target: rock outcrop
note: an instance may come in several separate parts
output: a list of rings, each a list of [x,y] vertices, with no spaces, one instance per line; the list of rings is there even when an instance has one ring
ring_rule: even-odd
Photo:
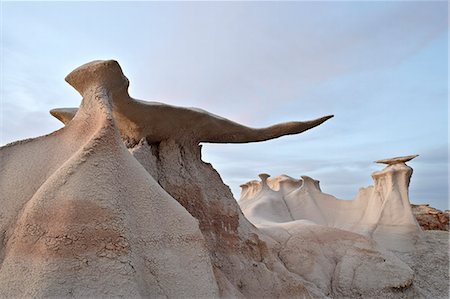
[[[406,298],[446,298],[448,293],[448,235],[427,235],[423,233],[414,216],[408,197],[408,188],[412,171],[405,163],[418,155],[380,160],[375,162],[389,165],[384,170],[373,172],[374,186],[362,188],[354,200],[340,200],[321,191],[318,181],[304,175],[298,180],[286,175],[271,177],[267,174],[259,174],[261,181],[251,181],[241,186],[242,190],[239,203],[245,216],[258,228],[282,244],[279,255],[288,269],[300,275],[321,288],[324,293],[334,298],[381,298],[406,296]],[[403,289],[396,295],[380,292],[380,290],[394,288]],[[411,279],[402,286],[398,285],[397,277],[407,277]],[[397,284],[397,287],[392,287],[391,283]]]
[[[260,175],[261,182],[253,181],[243,184],[240,205],[246,217],[256,225],[270,223],[285,223],[300,220],[306,220],[316,224],[351,231],[374,239],[388,249],[405,250],[410,250],[421,235],[421,230],[412,212],[408,196],[408,188],[413,169],[403,163],[415,157],[409,156],[376,161],[388,165],[385,169],[373,173],[374,186],[360,189],[357,197],[353,200],[340,200],[331,195],[322,192],[318,181],[304,175],[298,180],[285,175],[271,178],[266,174]]]
[[[429,204],[411,204],[412,211],[417,221],[423,230],[438,230],[449,231],[449,220],[450,212],[449,210],[443,211],[434,208],[429,206]]]
[[[149,173],[130,155],[118,133],[112,112],[114,96],[121,78],[121,71],[116,62],[99,62],[87,65],[76,71],[81,74],[76,78],[70,75],[67,81],[83,95],[83,101],[75,117],[62,129],[46,136],[10,144],[0,149],[0,158],[2,165],[0,178],[1,202],[0,231],[1,235],[0,298],[30,297],[37,298],[51,297],[55,298],[74,297],[82,298],[119,297],[218,297],[219,292],[205,240],[196,220],[181,205],[165,192]]]
[[[407,214],[395,220],[388,211],[373,204],[377,217],[371,214],[363,222],[354,220],[348,228],[328,224],[339,223],[339,215],[333,218],[318,207],[301,207],[320,215],[308,220],[294,220],[301,211],[284,207],[287,201],[270,198],[289,190],[294,191],[303,183],[316,204],[322,196],[317,181],[304,177],[302,182],[283,177],[275,180],[262,176],[264,183],[252,182],[244,191],[248,198],[245,217],[230,191],[210,164],[201,161],[201,142],[236,143],[262,141],[290,134],[297,134],[321,124],[332,116],[326,116],[312,121],[283,123],[260,129],[250,128],[199,109],[178,107],[160,103],[135,100],[128,95],[128,81],[116,61],[95,61],[77,68],[65,78],[83,97],[80,107],[52,109],[51,114],[66,124],[62,129],[45,136],[13,143],[0,148],[0,188],[2,192],[0,218],[0,297],[84,297],[255,298],[346,298],[350,297],[381,298],[401,298],[421,295],[414,285],[414,270],[371,238],[377,236],[419,232]],[[409,182],[411,168],[396,163],[373,176],[380,186],[364,191],[368,193],[382,192],[376,197],[390,209],[396,209],[398,202],[407,203],[407,194],[400,187]],[[267,199],[252,207],[250,197],[266,194]],[[358,227],[365,236],[348,231],[356,223],[363,223]],[[385,182],[392,182],[392,188],[386,188]]]

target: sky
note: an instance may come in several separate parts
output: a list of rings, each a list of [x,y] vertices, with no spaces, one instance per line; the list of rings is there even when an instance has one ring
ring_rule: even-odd
[[[334,113],[334,118],[319,126],[304,133],[260,143],[242,144],[204,144],[202,160],[212,163],[238,200],[240,184],[256,179],[258,173],[286,174],[297,178],[304,174],[320,181],[322,191],[343,199],[353,199],[359,188],[372,185],[371,173],[384,168],[374,160],[413,154],[421,155],[408,164],[414,169],[410,187],[410,200],[414,203],[427,203],[442,210],[449,208],[448,149],[448,2],[313,2],[2,2],[0,146],[16,140],[44,135],[60,128],[62,124],[48,114],[49,109],[61,107],[77,107],[81,100],[80,95],[64,81],[64,77],[77,66],[96,59],[116,59],[130,81],[130,95],[137,99],[162,102],[178,106],[198,107],[253,127],[267,126],[279,122],[311,119]]]

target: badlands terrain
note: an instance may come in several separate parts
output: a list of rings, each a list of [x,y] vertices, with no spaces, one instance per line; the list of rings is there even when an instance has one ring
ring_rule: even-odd
[[[261,173],[260,179],[243,184],[241,198],[237,202],[212,165],[201,161],[201,143],[244,143],[262,141],[303,132],[321,124],[333,116],[325,116],[311,121],[282,123],[259,129],[250,128],[199,109],[178,107],[156,102],[134,100],[128,93],[128,82],[117,61],[92,61],[77,68],[66,77],[66,81],[81,94],[82,100],[79,108],[55,108],[50,113],[64,124],[64,128],[44,136],[15,142],[0,148],[1,171],[0,176],[0,298],[339,298],[448,298],[448,215],[424,205],[411,206],[408,197],[409,182],[413,171],[406,163],[416,156],[400,157],[376,161],[387,166],[372,174],[374,185],[361,189],[354,200],[341,200],[321,191],[319,181],[304,175],[297,179],[285,175],[272,177]]]

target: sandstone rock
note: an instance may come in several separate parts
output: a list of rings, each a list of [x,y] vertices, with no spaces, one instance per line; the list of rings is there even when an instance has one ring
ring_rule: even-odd
[[[321,191],[318,181],[304,175],[298,180],[286,175],[271,177],[267,174],[260,174],[261,181],[251,181],[242,185],[240,204],[245,216],[261,230],[279,242],[280,246],[279,257],[290,271],[297,273],[320,288],[325,294],[333,298],[448,298],[449,235],[432,235],[422,232],[413,215],[413,211],[431,214],[436,217],[442,213],[425,205],[417,206],[409,204],[408,189],[412,169],[403,163],[417,156],[409,156],[382,160],[388,167],[372,174],[375,184],[369,188],[361,189],[356,199],[352,201],[338,199]]]
[[[318,181],[304,175],[298,180],[285,175],[271,178],[266,174],[260,175],[262,182],[252,181],[242,185],[240,205],[246,217],[257,226],[269,223],[285,223],[300,220],[306,220],[316,224],[337,228],[361,234],[374,239],[388,249],[402,250],[407,251],[414,248],[414,244],[421,237],[421,229],[413,215],[408,196],[408,190],[412,169],[404,163],[404,158],[387,159],[389,165],[385,169],[373,173],[374,185],[367,188],[361,188],[355,200],[340,200],[331,195],[322,192]],[[410,160],[414,156],[410,156],[405,159]]]
[[[411,204],[413,213],[422,229],[427,230],[442,230],[449,231],[449,221],[450,211],[448,210],[443,212],[439,210],[429,206],[429,204],[418,204],[420,205]]]
[[[255,297],[261,298],[284,297],[300,298],[323,297],[319,289],[298,275],[287,270],[279,259],[274,248],[276,242],[259,231],[245,219],[230,191],[210,165],[201,161],[199,142],[244,142],[259,141],[304,131],[320,124],[330,117],[304,122],[292,122],[261,129],[252,129],[198,109],[181,108],[160,103],[138,101],[130,98],[127,91],[128,82],[116,61],[93,61],[74,70],[66,79],[83,97],[80,109],[55,109],[50,112],[66,124],[64,128],[46,136],[10,144],[0,149],[2,168],[0,176],[2,215],[0,219],[1,244],[0,297],[168,297],[172,298]]]
[[[0,180],[2,215],[0,219],[1,246],[0,287],[0,298],[32,297],[76,298],[123,297],[219,297],[219,291],[204,238],[195,219],[157,183],[129,153],[119,136],[112,113],[115,80],[114,71],[119,70],[116,62],[101,62],[85,66],[86,73],[96,75],[92,78],[80,76],[80,80],[89,80],[79,90],[84,98],[74,120],[64,128],[49,135],[5,146],[0,149],[0,158],[2,165]],[[80,82],[72,82],[75,87],[79,87]]]
[[[391,158],[379,160],[375,161],[375,163],[378,163],[392,165],[394,164],[405,163],[419,156],[420,155],[411,155],[407,156],[404,156]]]

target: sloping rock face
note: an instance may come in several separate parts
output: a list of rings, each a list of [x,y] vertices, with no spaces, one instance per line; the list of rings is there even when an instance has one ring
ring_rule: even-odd
[[[301,226],[288,224],[263,226],[249,222],[216,171],[201,159],[200,142],[235,143],[260,141],[303,132],[326,121],[330,116],[306,122],[290,122],[259,129],[249,128],[199,109],[177,107],[159,103],[134,100],[128,94],[128,81],[116,61],[94,61],[73,71],[66,79],[83,97],[80,108],[56,108],[50,112],[65,124],[64,128],[45,136],[18,142],[0,148],[0,187],[2,191],[0,219],[0,297],[64,297],[197,298],[323,298],[332,297],[399,298],[415,296],[417,291],[412,283],[414,274],[410,267],[366,237],[338,229],[309,223]]]
[[[429,204],[418,204],[420,205],[411,204],[413,213],[416,219],[423,230],[438,230],[449,231],[449,221],[450,211],[448,210],[443,212],[439,210],[429,206]]]
[[[118,297],[217,297],[219,292],[204,238],[195,219],[157,183],[129,153],[121,139],[112,116],[112,95],[117,85],[116,81],[119,69],[115,63],[107,62],[91,65],[96,68],[78,80],[69,77],[69,82],[82,93],[84,99],[77,114],[66,127],[47,136],[7,145],[0,150],[2,165],[0,180],[2,214],[0,218],[1,248],[0,285],[0,298],[31,297],[77,297],[81,298]]]

